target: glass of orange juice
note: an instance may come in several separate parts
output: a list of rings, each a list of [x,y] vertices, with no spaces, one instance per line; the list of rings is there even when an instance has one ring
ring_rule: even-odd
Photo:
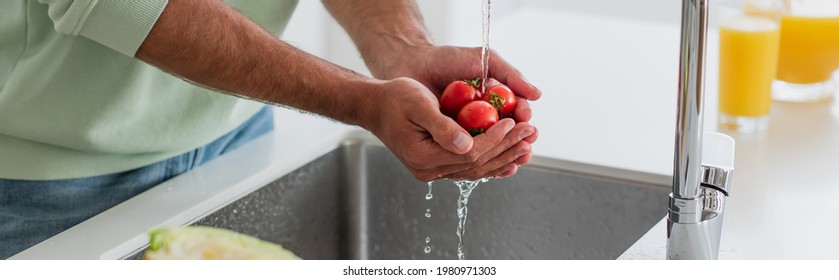
[[[780,39],[780,18],[784,6],[782,0],[729,0],[718,2],[717,23],[719,30],[719,122],[721,128],[734,131],[749,132],[765,130],[768,126],[772,95],[772,84],[776,74]]]
[[[839,0],[786,0],[786,6],[781,19],[781,35],[779,61],[777,72],[777,79],[774,84],[773,96],[776,100],[797,102],[818,101],[831,98],[836,88],[836,84],[831,77],[833,73],[839,66]]]

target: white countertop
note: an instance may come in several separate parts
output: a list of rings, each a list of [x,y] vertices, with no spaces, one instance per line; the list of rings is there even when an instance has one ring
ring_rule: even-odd
[[[545,98],[535,105],[536,123],[543,135],[534,148],[536,154],[665,175],[672,175],[678,59],[678,25],[660,22],[584,16],[524,9],[513,20],[534,28],[528,32],[494,35],[499,51],[520,67],[545,93]],[[835,259],[839,248],[839,223],[839,203],[832,199],[839,196],[839,104],[829,101],[816,104],[775,103],[772,108],[770,130],[759,135],[744,135],[722,131],[736,139],[735,174],[731,196],[727,202],[720,252],[720,259]],[[711,28],[708,45],[705,117],[705,130],[716,130],[717,101],[718,35]],[[665,259],[665,223],[661,221],[623,255],[621,259]],[[528,53],[540,54],[545,60],[526,61],[534,56]],[[575,28],[575,24],[587,26],[585,33]],[[526,43],[527,47],[516,48],[512,42]],[[543,69],[549,63],[555,67],[550,72]]]
[[[512,13],[493,19],[492,46],[544,91],[543,99],[533,103],[534,118],[532,123],[540,129],[540,139],[532,146],[536,155],[669,176],[672,172],[679,38],[678,24],[610,17],[525,6]],[[839,194],[839,105],[832,103],[802,105],[775,103],[770,128],[765,135],[755,137],[732,134],[737,142],[733,191],[727,205],[721,248],[721,259],[833,259],[839,250],[839,225],[830,221],[839,220],[839,204],[831,200]],[[220,199],[230,199],[230,194],[243,195],[315,158],[353,128],[318,117],[280,108],[275,132],[216,160],[152,189],[148,192],[26,251],[14,258],[114,258],[124,255],[127,249],[142,244],[145,230],[152,227],[179,225],[189,222],[185,212],[204,213],[214,210]],[[623,255],[625,259],[653,258],[664,259],[664,227],[660,223]],[[714,130],[716,121],[716,35],[712,33],[709,41],[705,130]],[[171,214],[168,219],[123,219],[138,211],[154,211],[163,216]],[[151,207],[148,200],[164,201],[166,207]]]
[[[839,195],[839,121],[839,105],[827,103],[817,104],[787,104],[773,104],[772,121],[768,132],[759,136],[731,134],[736,139],[735,174],[731,196],[727,201],[720,247],[720,259],[837,259],[839,227],[834,221],[839,220],[839,203],[833,199]],[[665,259],[666,223],[664,218],[619,258],[622,259]]]

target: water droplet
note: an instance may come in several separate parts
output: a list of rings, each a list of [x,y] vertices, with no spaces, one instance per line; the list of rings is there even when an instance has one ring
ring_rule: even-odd
[[[429,254],[431,251],[431,247],[429,246],[425,246],[424,251],[424,253]]]
[[[428,195],[427,193],[425,197],[427,201],[433,198],[432,189],[432,185],[433,181],[431,181],[427,183],[428,185]]]

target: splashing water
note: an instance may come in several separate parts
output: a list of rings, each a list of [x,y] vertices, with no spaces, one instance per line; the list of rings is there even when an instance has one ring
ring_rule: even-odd
[[[457,255],[459,260],[465,260],[465,255],[463,251],[463,242],[465,231],[465,225],[467,218],[468,210],[467,206],[469,197],[474,189],[481,183],[487,182],[489,178],[485,178],[475,181],[462,180],[454,182],[460,192],[457,203],[457,211],[458,223],[457,230],[458,242]]]

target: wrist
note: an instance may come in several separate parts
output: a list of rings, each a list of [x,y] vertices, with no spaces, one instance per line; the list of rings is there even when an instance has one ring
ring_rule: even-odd
[[[408,76],[408,72],[414,68],[415,58],[424,56],[434,45],[423,28],[422,30],[405,33],[396,33],[382,32],[370,34],[376,38],[367,38],[363,44],[359,44],[359,49],[366,65],[375,78],[388,80]]]
[[[352,105],[357,109],[356,117],[352,124],[375,133],[379,128],[382,106],[383,95],[386,94],[387,85],[387,81],[374,79],[366,79],[358,84],[354,93]]]
[[[366,55],[364,56],[367,66],[375,78],[390,80],[400,77],[412,77],[411,72],[419,67],[416,63],[416,59],[425,56],[434,45],[430,41],[414,42],[410,42],[394,38],[385,38],[381,39],[389,42],[381,44],[387,45],[387,51],[380,51],[383,49],[376,49],[379,51],[372,51],[376,54]]]

